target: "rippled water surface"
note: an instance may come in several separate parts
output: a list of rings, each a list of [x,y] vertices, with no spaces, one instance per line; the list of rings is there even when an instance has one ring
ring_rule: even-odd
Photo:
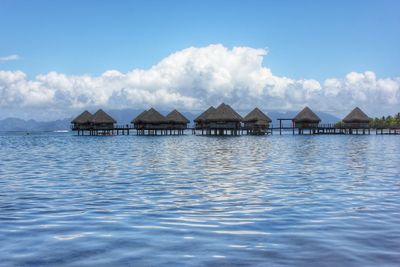
[[[0,134],[0,266],[285,266],[400,266],[400,136],[321,136],[207,137],[192,136],[170,137],[119,136],[113,137],[79,137],[68,134]]]

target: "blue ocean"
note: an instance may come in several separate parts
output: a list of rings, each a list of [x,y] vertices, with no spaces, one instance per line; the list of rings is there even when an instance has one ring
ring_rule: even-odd
[[[0,133],[0,266],[400,266],[400,138],[396,136],[367,135],[363,136],[297,136],[287,135],[226,137],[180,136],[75,136],[70,133]]]

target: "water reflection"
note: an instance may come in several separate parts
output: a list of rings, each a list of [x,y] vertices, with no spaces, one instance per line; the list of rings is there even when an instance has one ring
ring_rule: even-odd
[[[30,136],[2,135],[0,141],[0,256],[5,266],[122,265],[148,266],[251,265],[265,266],[265,261],[274,266],[285,265],[303,265],[390,266],[396,266],[400,259],[397,249],[400,245],[399,223],[400,197],[399,140],[394,136],[282,136],[226,138],[192,137],[152,137],[123,136],[106,138],[96,137],[77,137],[66,135],[48,135]]]

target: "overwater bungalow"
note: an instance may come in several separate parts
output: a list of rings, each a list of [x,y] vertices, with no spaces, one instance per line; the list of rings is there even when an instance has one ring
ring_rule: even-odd
[[[195,119],[194,120],[195,125],[195,129],[198,129],[203,131],[205,128],[205,119],[208,115],[214,111],[215,111],[215,108],[212,106],[207,109],[207,110],[202,113]]]
[[[351,134],[356,133],[354,134],[358,134],[361,129],[360,133],[365,134],[367,129],[368,135],[370,132],[370,128],[369,124],[372,119],[365,114],[360,108],[356,107],[342,120],[343,124],[343,126],[346,130],[346,133]]]
[[[167,130],[169,130],[169,134],[183,134],[185,129],[187,129],[187,125],[190,121],[178,111],[175,109],[169,113],[165,118],[167,122]]]
[[[79,131],[83,130],[87,130],[91,128],[91,120],[93,115],[88,111],[86,110],[83,112],[74,119],[71,122],[72,126],[72,130],[77,131],[78,131],[79,134]]]
[[[148,110],[143,112],[134,119],[132,121],[136,130],[138,135],[145,135],[146,133],[149,135],[157,135],[159,132],[161,135],[166,134],[168,126],[168,124],[166,118],[156,110],[152,108]]]
[[[249,113],[245,116],[243,120],[244,124],[244,128],[247,132],[247,134],[254,135],[263,135],[267,133],[269,126],[269,125],[272,121],[270,118],[259,109],[255,108]]]
[[[308,129],[313,132],[315,132],[315,129],[319,127],[318,126],[321,120],[310,108],[306,106],[303,110],[298,113],[292,120],[294,128],[298,128],[299,132],[299,134],[303,134],[304,133],[304,129]]]
[[[371,118],[366,115],[360,108],[356,107],[342,120],[345,128],[362,129],[364,129],[369,128],[369,124],[371,120]]]
[[[243,119],[235,110],[228,105],[222,103],[214,110],[210,112],[206,115],[204,119],[205,127],[207,135],[240,135],[241,123]]]
[[[95,130],[111,130],[111,132],[114,128],[114,124],[118,122],[108,114],[101,109],[100,109],[95,113],[94,113],[90,120],[92,129]]]

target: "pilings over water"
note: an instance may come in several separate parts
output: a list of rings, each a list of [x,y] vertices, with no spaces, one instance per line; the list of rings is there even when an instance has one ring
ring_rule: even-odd
[[[185,129],[147,129],[137,129],[136,131],[136,135],[153,135],[151,136],[160,135],[184,135],[185,131]]]
[[[234,129],[216,128],[211,129],[205,128],[199,129],[193,128],[192,130],[192,134],[197,135],[216,136],[238,136],[242,134],[241,130],[239,129]]]
[[[385,128],[377,128],[376,130],[376,134],[379,135],[400,135],[400,125],[399,127]]]
[[[273,133],[272,128],[269,128],[261,130],[254,130],[245,128],[235,129],[218,129],[196,128],[192,128],[192,134],[194,135],[209,136],[231,136],[250,135],[266,135],[271,134]]]
[[[400,135],[400,127],[392,128],[353,128],[331,127],[304,128],[286,127],[280,128],[274,128],[271,130],[279,131],[280,135],[284,131],[291,131],[293,135],[369,135],[375,132],[376,135]]]
[[[92,128],[83,129],[77,128],[72,128],[73,131],[76,131],[78,136],[82,135],[82,136],[86,135],[93,136],[99,136],[118,135],[129,135],[131,130],[133,130],[133,128],[127,127],[115,127],[111,128],[100,129]]]
[[[186,130],[191,131],[192,135],[209,136],[230,136],[253,135],[268,135],[276,133],[280,135],[290,133],[293,135],[369,135],[374,133],[377,135],[400,135],[400,127],[380,128],[375,129],[371,128],[348,128],[329,126],[324,126],[313,128],[284,127],[280,124],[279,127],[270,127],[261,132],[243,128],[237,129],[201,129],[197,128],[177,129],[138,129],[128,126],[118,126],[106,129],[84,129],[72,128],[72,131],[76,132],[78,136],[100,136],[123,135],[128,135],[135,134],[139,136],[177,136],[186,134]]]
[[[105,135],[130,135],[130,131],[135,131],[137,135],[163,136],[170,135],[181,135],[185,134],[185,130],[191,130],[193,135],[218,136],[239,136],[244,134],[251,135],[265,135],[272,134],[278,130],[280,135],[289,131],[294,135],[370,135],[371,131],[375,131],[376,135],[400,135],[400,125],[396,125],[375,129],[370,128],[371,120],[360,108],[356,107],[341,121],[335,124],[321,124],[321,119],[307,106],[293,118],[278,118],[279,123],[279,127],[274,128],[271,124],[272,120],[258,108],[255,108],[243,118],[229,105],[222,103],[217,108],[211,107],[199,115],[194,121],[194,128],[187,127],[190,122],[186,117],[176,110],[171,111],[166,117],[153,108],[144,111],[131,121],[131,124],[122,125],[118,126],[116,120],[100,109],[93,116],[90,112],[85,111],[71,121],[71,129],[77,132],[77,135],[88,135],[92,136]],[[283,121],[290,121],[290,126],[284,126]]]
[[[129,135],[133,132],[136,132],[136,135],[148,135],[152,136],[161,135],[185,135],[185,129],[164,129],[166,128],[160,129],[136,129],[129,126],[118,126],[107,128],[95,129],[97,128],[78,128],[72,127],[71,130],[77,132],[77,136],[99,136],[122,135]]]
[[[293,134],[294,136],[295,134],[302,135],[306,134],[311,135],[364,135],[368,134],[368,136],[371,132],[371,128],[361,128],[363,129],[355,128],[346,128],[324,127],[318,127],[316,128],[292,128]]]

